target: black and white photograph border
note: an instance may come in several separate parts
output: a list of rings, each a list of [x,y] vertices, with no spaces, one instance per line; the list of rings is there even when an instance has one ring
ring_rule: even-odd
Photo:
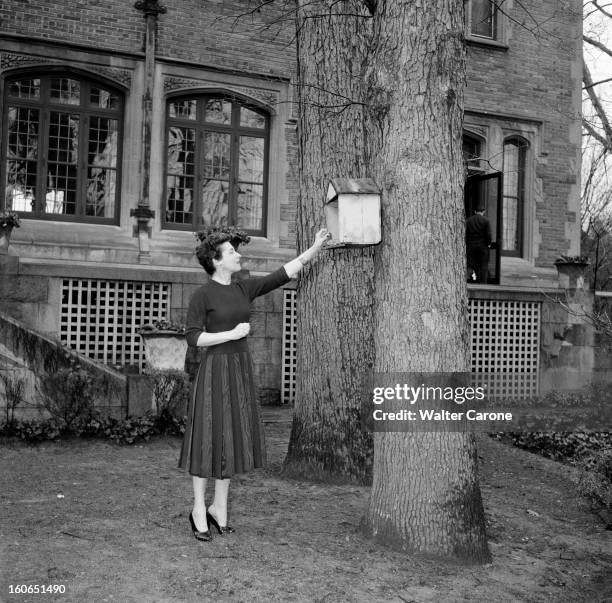
[[[0,601],[276,601],[525,601],[612,602],[612,405],[612,205],[610,200],[612,11],[596,0],[442,0],[430,3],[377,0],[5,0],[0,5],[0,419]]]

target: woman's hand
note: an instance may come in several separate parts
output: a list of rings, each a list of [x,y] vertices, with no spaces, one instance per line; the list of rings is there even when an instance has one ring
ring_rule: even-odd
[[[305,265],[317,255],[325,242],[330,236],[330,234],[327,229],[323,228],[318,231],[315,236],[315,239],[311,247],[309,248],[293,260],[284,265],[285,270],[289,278],[295,278],[304,265]]]
[[[315,239],[313,245],[317,250],[321,248],[325,242],[331,235],[327,229],[323,228],[318,231],[315,235]]]
[[[230,331],[232,334],[232,339],[236,340],[241,339],[245,337],[249,334],[250,330],[250,323],[239,323],[235,328]]]

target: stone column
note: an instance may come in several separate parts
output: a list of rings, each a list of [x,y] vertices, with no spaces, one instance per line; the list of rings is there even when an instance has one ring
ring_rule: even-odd
[[[555,264],[559,274],[560,293],[544,303],[544,312],[548,319],[543,322],[541,348],[542,353],[541,368],[541,384],[543,392],[551,390],[577,390],[592,382],[595,364],[594,349],[594,330],[592,324],[593,303],[594,297],[584,276],[589,263],[584,261],[558,260]]]
[[[150,242],[151,230],[149,220],[155,217],[155,212],[150,208],[149,199],[151,148],[152,114],[153,94],[155,79],[155,56],[157,21],[158,15],[166,13],[166,7],[160,4],[158,0],[140,0],[135,3],[135,8],[144,12],[146,26],[145,33],[145,58],[143,106],[142,155],[141,170],[141,196],[137,208],[133,208],[130,215],[137,219],[133,234],[139,238],[139,263],[151,264]]]

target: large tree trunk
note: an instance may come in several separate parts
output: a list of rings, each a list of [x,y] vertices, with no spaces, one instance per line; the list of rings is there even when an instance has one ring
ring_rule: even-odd
[[[469,371],[469,359],[463,204],[463,172],[461,146],[464,78],[465,74],[463,39],[463,0],[444,0],[400,2],[378,0],[373,33],[376,43],[368,74],[368,131],[373,176],[383,188],[383,239],[375,258],[375,373]],[[464,433],[376,433],[374,439],[373,487],[364,525],[366,532],[406,550],[454,558],[470,562],[483,562],[489,559],[477,473],[477,459],[473,437]]]
[[[364,380],[372,367],[373,249],[324,250],[317,261],[302,273],[298,290],[298,328],[297,389],[292,433],[284,469],[286,475],[330,479],[369,481],[371,473],[372,449],[371,434],[362,426],[360,418],[364,394]],[[298,246],[301,251],[310,244],[317,229],[325,225],[324,201],[330,177],[365,177],[362,91],[365,47],[370,20],[361,1],[344,2],[300,0],[297,27],[299,85],[300,199],[298,209]],[[333,16],[336,12],[352,12],[360,17]]]

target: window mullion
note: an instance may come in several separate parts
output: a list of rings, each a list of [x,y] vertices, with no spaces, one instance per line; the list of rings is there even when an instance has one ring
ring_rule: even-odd
[[[77,201],[76,208],[76,217],[84,217],[86,214],[86,203],[88,164],[88,146],[90,122],[90,115],[84,112],[79,112],[78,116],[80,125],[79,130],[77,165],[77,170],[76,197]]]
[[[230,151],[230,180],[229,189],[228,212],[228,223],[236,226],[238,210],[238,198],[239,140],[240,106],[236,103],[232,103],[231,135],[230,142],[231,146]]]
[[[194,168],[193,189],[192,216],[192,224],[195,231],[201,230],[202,226],[203,205],[202,194],[204,164],[204,122],[206,101],[205,98],[198,98],[196,104],[196,118],[195,123],[191,123],[188,127],[195,128]],[[165,188],[167,191],[167,182]]]
[[[86,197],[87,189],[88,159],[88,147],[90,124],[90,116],[86,109],[89,97],[89,84],[81,81],[80,89],[81,93],[78,112],[79,130],[78,142],[76,190],[76,218],[84,218],[86,215],[86,209],[87,201]]]
[[[49,164],[48,163],[49,132],[51,121],[50,117],[51,107],[41,107],[40,113],[39,136],[40,144],[39,155],[37,161],[37,173],[35,197],[35,205],[33,209],[34,214],[38,215],[46,213],[46,194]]]
[[[231,152],[230,169],[229,198],[228,203],[228,223],[231,225],[235,225],[237,220],[238,190],[238,167],[239,145],[239,137],[237,132],[233,129],[231,139],[231,145],[230,154]]]
[[[7,170],[8,156],[8,124],[9,118],[8,103],[8,93],[5,93],[4,98],[4,108],[0,134],[0,144],[2,145],[0,149],[0,186],[3,193],[3,197],[0,201],[0,209],[7,209],[6,205],[7,201],[7,193],[6,193],[8,174]]]
[[[195,169],[194,169],[193,192],[192,215],[192,222],[193,226],[196,231],[200,230],[202,226],[203,204],[202,195],[204,162],[204,130],[198,117],[198,122],[192,126],[196,128],[195,138],[194,161]],[[201,108],[198,105],[198,110]]]
[[[268,205],[269,177],[269,164],[270,142],[269,143],[270,133],[267,121],[266,126],[264,140],[263,180],[262,199],[261,224],[260,227],[264,232],[267,231]]]

